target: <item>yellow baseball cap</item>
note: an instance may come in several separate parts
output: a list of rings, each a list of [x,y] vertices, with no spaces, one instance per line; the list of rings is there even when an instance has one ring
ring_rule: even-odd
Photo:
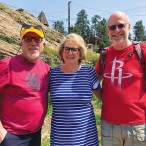
[[[36,33],[38,35],[42,38],[44,38],[44,33],[42,29],[42,26],[38,25],[34,25],[33,27],[33,25],[23,24],[22,27],[20,34],[20,38],[22,39],[27,33],[32,32]]]

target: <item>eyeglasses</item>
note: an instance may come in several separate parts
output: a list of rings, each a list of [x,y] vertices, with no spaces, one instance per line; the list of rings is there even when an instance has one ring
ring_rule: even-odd
[[[126,28],[124,27],[129,23],[121,23],[117,25],[114,25],[108,26],[108,29],[111,31],[115,31],[117,28],[118,26],[118,29]]]
[[[69,53],[70,51],[75,54],[76,53],[79,51],[79,48],[76,48],[64,47],[64,51],[65,53]]]
[[[23,39],[26,43],[28,43],[32,42],[33,38],[34,40],[37,44],[41,43],[43,39],[40,37],[34,37],[28,36],[24,36]]]
[[[39,30],[43,28],[42,27],[41,25],[29,25],[24,23],[22,26],[22,28],[28,29],[32,27]]]

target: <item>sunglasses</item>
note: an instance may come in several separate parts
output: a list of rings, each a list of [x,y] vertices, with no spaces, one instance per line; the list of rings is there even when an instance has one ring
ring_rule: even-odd
[[[32,27],[39,30],[43,28],[42,27],[41,25],[29,25],[24,23],[22,26],[22,28],[27,29],[31,28]]]
[[[65,53],[69,53],[71,51],[73,53],[77,53],[79,50],[79,48],[76,48],[64,47],[64,51]]]
[[[120,23],[122,24],[108,26],[108,28],[110,31],[114,31],[118,28],[119,29],[125,28],[125,26],[129,23]]]
[[[31,43],[33,39],[34,39],[34,40],[37,44],[41,43],[43,39],[40,37],[34,37],[28,36],[24,36],[23,39],[26,43]]]

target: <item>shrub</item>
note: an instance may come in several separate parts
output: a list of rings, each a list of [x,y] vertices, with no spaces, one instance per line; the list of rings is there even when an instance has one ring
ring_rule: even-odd
[[[2,5],[0,5],[0,10],[5,10],[5,7]]]
[[[0,52],[0,59],[1,59],[5,58],[5,54],[2,52]]]
[[[88,65],[95,66],[96,63],[99,57],[99,54],[94,52],[90,50],[89,51],[88,49],[86,58],[85,63]]]
[[[55,41],[56,38],[55,35],[54,35],[51,33],[47,33],[47,36],[46,37],[53,41]]]
[[[58,55],[58,51],[54,49],[48,48],[50,47],[45,47],[43,53],[47,54],[47,57],[45,61],[46,62],[52,67],[54,67],[60,64],[61,62]]]
[[[15,11],[21,12],[24,12],[24,9],[20,8]]]
[[[0,35],[0,40],[2,40],[11,44],[13,44],[11,43],[17,44],[18,40],[16,38],[12,37],[4,36],[5,35]]]

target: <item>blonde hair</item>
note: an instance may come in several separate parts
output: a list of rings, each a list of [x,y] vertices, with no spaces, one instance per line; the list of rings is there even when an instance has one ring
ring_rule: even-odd
[[[61,59],[63,62],[64,64],[64,60],[62,54],[64,47],[65,42],[68,41],[74,42],[77,43],[79,49],[80,57],[79,62],[78,60],[79,64],[86,58],[86,56],[87,48],[86,48],[84,40],[80,35],[74,33],[70,33],[72,34],[69,34],[64,38],[62,40],[59,47],[59,55]]]

